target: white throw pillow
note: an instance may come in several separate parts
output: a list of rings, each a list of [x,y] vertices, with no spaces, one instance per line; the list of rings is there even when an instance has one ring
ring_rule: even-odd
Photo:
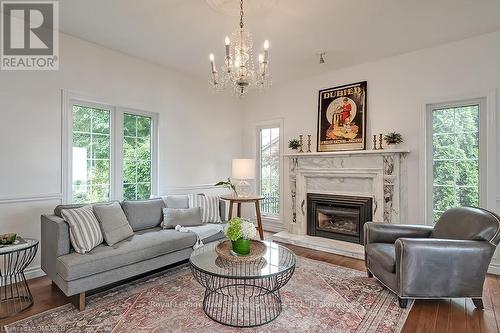
[[[199,194],[189,194],[189,207],[192,208],[196,207],[200,207],[202,216],[202,223],[223,223],[220,216],[219,205],[219,200],[220,200],[218,196],[211,196]]]
[[[73,247],[76,252],[82,254],[90,251],[103,242],[103,235],[98,221],[93,212],[93,209],[91,205],[87,205],[80,208],[72,209],[65,209],[61,211],[61,215],[69,225],[70,240]]]

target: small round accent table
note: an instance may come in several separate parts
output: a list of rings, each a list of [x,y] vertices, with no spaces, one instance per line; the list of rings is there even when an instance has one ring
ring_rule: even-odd
[[[235,327],[253,327],[268,323],[278,317],[282,310],[280,290],[291,278],[295,270],[296,258],[292,251],[271,241],[265,241],[267,249],[262,258],[252,261],[237,262],[225,260],[218,256],[215,250],[217,242],[210,243],[193,251],[190,258],[191,269],[195,278],[205,289],[203,304],[203,309],[207,316],[218,323]]]
[[[230,204],[229,209],[228,221],[232,218],[233,210],[233,206],[235,202],[237,205],[237,217],[241,217],[241,203],[254,203],[255,205],[257,224],[257,228],[259,232],[260,239],[263,240],[264,238],[262,222],[261,214],[260,209],[260,200],[265,198],[262,196],[254,195],[247,197],[240,197],[232,195],[222,195],[221,199],[229,201]]]
[[[26,243],[18,245],[8,246],[0,248],[0,318],[4,318],[12,316],[20,312],[33,305],[33,298],[27,283],[24,273],[25,268],[31,263],[35,256],[39,244],[38,240],[25,238]]]

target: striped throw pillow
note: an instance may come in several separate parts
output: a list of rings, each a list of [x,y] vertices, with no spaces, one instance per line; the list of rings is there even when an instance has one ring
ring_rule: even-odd
[[[99,223],[93,212],[91,204],[80,208],[72,209],[65,209],[61,211],[61,215],[69,225],[70,240],[73,247],[76,252],[82,254],[88,252],[103,242],[103,235],[99,225]]]
[[[203,223],[223,223],[220,217],[219,206],[219,200],[220,200],[218,196],[211,196],[199,194],[189,194],[189,207],[191,208],[200,207],[201,210],[202,220]]]

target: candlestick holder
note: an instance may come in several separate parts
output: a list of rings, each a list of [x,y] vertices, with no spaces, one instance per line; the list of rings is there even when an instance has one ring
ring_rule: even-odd
[[[373,148],[371,149],[376,150],[377,150],[377,135],[375,135],[377,134],[373,135]]]
[[[303,149],[303,135],[299,135],[299,139],[300,147],[298,153],[302,153],[304,152]]]
[[[308,135],[307,149],[307,153],[311,153],[312,152],[311,149],[311,135]]]
[[[383,133],[379,134],[379,147],[378,149],[382,150],[383,148],[382,144],[383,142],[383,134],[381,134]]]

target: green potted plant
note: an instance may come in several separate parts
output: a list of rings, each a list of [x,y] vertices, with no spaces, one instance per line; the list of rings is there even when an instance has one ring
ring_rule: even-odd
[[[250,252],[250,240],[256,236],[257,232],[255,227],[253,223],[247,220],[237,217],[230,219],[224,231],[226,236],[232,243],[232,249],[235,254],[240,255],[248,255]]]
[[[297,139],[291,139],[290,141],[289,139],[288,146],[289,148],[295,151],[300,147],[300,141]]]
[[[237,196],[236,188],[234,184],[232,183],[230,178],[228,178],[227,181],[220,181],[213,186],[220,186],[225,187],[229,189],[233,192],[234,196]]]
[[[389,148],[393,148],[397,145],[403,142],[403,138],[401,134],[396,132],[390,132],[392,133],[385,134],[384,139],[386,143]]]

